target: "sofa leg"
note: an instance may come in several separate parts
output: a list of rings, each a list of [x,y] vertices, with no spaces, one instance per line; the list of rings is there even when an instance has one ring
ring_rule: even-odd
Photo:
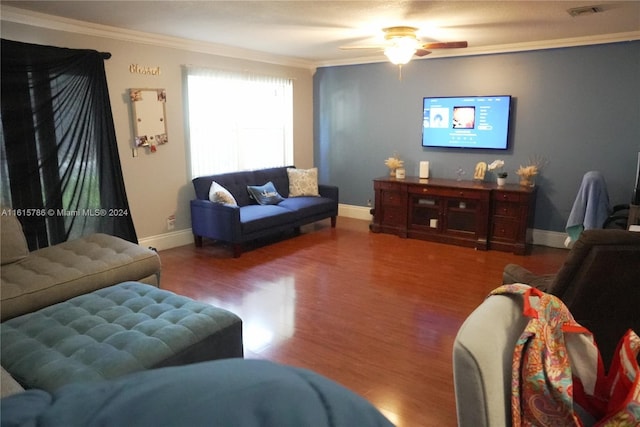
[[[203,246],[203,240],[202,236],[194,235],[194,240],[195,246],[199,248]]]
[[[239,243],[234,243],[236,244],[232,244],[233,256],[235,258],[239,258],[241,255],[243,251],[242,250],[242,245]]]
[[[331,219],[331,227],[334,228],[336,227],[336,222],[337,218],[336,216],[332,216]]]

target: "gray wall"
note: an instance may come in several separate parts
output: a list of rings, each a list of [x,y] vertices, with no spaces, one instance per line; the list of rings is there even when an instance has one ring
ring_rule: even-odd
[[[599,170],[606,176],[611,203],[627,203],[631,200],[640,142],[640,41],[624,43],[491,55],[419,60],[413,61],[403,68],[403,81],[398,80],[398,68],[388,63],[319,68],[314,77],[314,156],[322,181],[340,186],[341,203],[363,206],[373,197],[372,178],[389,174],[383,161],[396,152],[405,162],[407,175],[418,175],[419,160],[430,160],[431,177],[456,178],[456,170],[461,167],[466,171],[465,179],[472,179],[475,164],[480,161],[490,162],[498,158],[505,160],[509,183],[519,182],[515,170],[531,158],[543,156],[549,161],[535,182],[538,188],[534,228],[543,230],[563,231],[583,174],[590,170]],[[422,100],[425,96],[497,95],[513,95],[510,149],[506,151],[431,149],[421,148]]]

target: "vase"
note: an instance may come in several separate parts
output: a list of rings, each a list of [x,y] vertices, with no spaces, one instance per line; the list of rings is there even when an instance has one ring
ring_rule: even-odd
[[[390,176],[392,177],[396,177],[396,170],[394,169],[390,169]]]
[[[500,187],[504,186],[506,183],[506,178],[498,177],[497,180],[497,185]]]
[[[533,176],[522,176],[521,175],[519,184],[522,186],[527,187],[534,187],[535,185],[535,177]]]

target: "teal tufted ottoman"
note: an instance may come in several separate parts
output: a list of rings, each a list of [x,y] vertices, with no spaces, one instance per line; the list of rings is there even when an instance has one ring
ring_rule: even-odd
[[[125,282],[120,284],[92,292],[0,323],[1,364],[23,387],[43,389],[50,392],[65,384],[115,378],[128,373],[152,368],[200,362],[209,360],[243,356],[242,333],[242,321],[235,314],[156,287],[136,282]]]

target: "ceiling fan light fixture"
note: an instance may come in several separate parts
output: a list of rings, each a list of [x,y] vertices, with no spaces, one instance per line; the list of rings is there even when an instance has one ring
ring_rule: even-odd
[[[403,65],[408,63],[420,46],[419,43],[415,37],[396,37],[391,40],[392,44],[385,48],[384,53],[389,60],[391,62],[396,65]]]

